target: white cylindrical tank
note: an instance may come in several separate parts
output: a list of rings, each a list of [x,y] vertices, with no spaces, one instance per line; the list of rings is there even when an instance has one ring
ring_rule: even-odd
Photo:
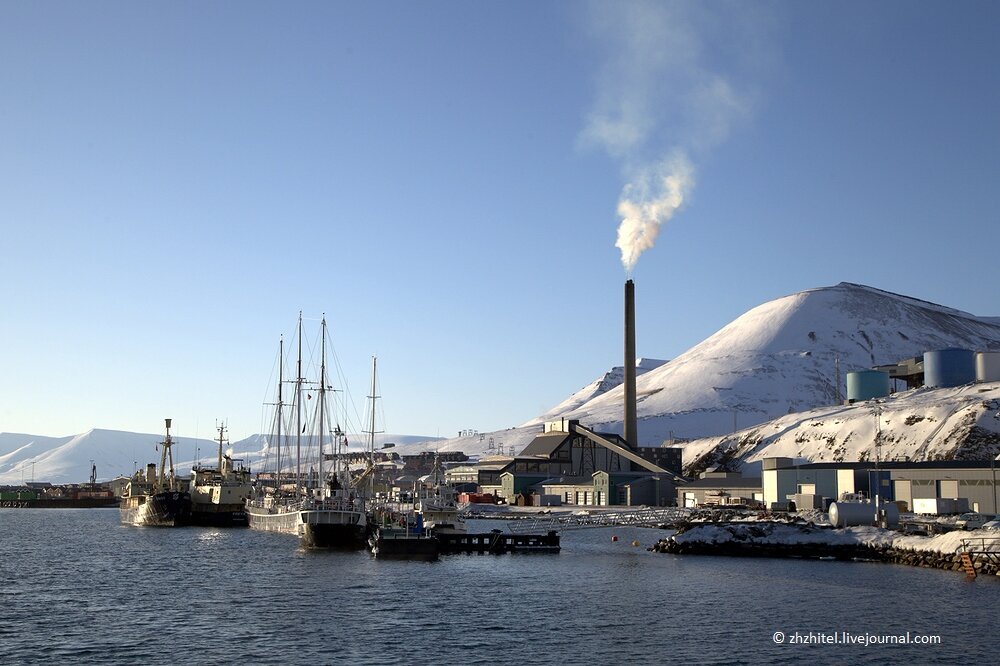
[[[980,382],[985,382],[1000,381],[1000,352],[977,352],[975,361],[976,367],[976,380]]]
[[[832,502],[828,510],[830,523],[835,527],[844,527],[876,524],[876,505],[872,502],[846,501]],[[894,527],[898,525],[899,519],[898,507],[892,502],[882,502],[880,507],[884,515],[887,527]]]

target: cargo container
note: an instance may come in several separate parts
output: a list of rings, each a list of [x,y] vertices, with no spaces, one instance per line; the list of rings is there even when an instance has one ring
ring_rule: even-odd
[[[967,498],[915,498],[913,501],[913,511],[915,514],[934,515],[948,515],[965,513],[969,511],[969,503]]]

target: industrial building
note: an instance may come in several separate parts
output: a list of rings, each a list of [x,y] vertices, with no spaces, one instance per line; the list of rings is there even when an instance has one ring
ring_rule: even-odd
[[[657,447],[631,448],[619,435],[592,431],[573,420],[562,419],[545,423],[541,432],[514,458],[484,460],[478,467],[480,492],[494,494],[511,503],[527,496],[537,496],[538,502],[596,506],[653,504],[660,505],[673,503],[675,496],[675,483],[682,481],[677,472],[681,461],[681,449]],[[662,464],[672,465],[674,469],[666,468]]]
[[[795,495],[808,495],[836,500],[846,493],[859,493],[871,498],[877,495],[883,500],[906,503],[906,510],[912,510],[914,499],[967,499],[971,510],[995,514],[999,513],[998,504],[997,472],[994,461],[959,461],[889,462],[878,464],[871,462],[844,462],[795,464],[791,458],[767,458],[762,461],[763,500],[767,506],[792,500]]]
[[[698,479],[677,488],[677,506],[689,508],[704,506],[763,505],[763,494],[762,479],[758,477],[743,477],[740,472],[718,471],[704,471]]]
[[[975,351],[957,348],[925,351],[922,356],[900,360],[896,363],[876,366],[868,370],[847,372],[847,402],[851,403],[885,397],[891,393],[890,384],[899,381],[904,382],[907,389],[922,387],[939,388],[959,386],[976,382],[1000,381],[1000,351]]]

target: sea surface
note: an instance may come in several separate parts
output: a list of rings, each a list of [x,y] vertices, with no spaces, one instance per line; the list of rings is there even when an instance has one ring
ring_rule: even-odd
[[[141,528],[119,525],[117,509],[0,509],[0,664],[68,663],[130,664],[456,664],[877,663],[996,663],[995,623],[1000,593],[1000,580],[991,576],[969,581],[960,573],[881,564],[664,555],[645,550],[666,532],[639,528],[603,528],[565,532],[558,555],[448,555],[433,563],[374,560],[367,552],[346,553],[301,551],[295,538],[243,529],[187,528]],[[818,644],[837,631],[857,635],[939,635],[940,644]],[[469,521],[475,532],[503,526],[499,521]],[[810,644],[792,643],[794,634],[815,635]]]

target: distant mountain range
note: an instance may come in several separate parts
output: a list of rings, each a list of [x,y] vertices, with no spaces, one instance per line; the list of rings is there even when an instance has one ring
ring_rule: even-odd
[[[984,351],[1000,351],[1000,318],[977,316],[932,303],[856,284],[842,283],[835,286],[804,291],[770,301],[747,312],[699,344],[669,362],[643,358],[636,366],[640,444],[657,445],[667,439],[686,439],[685,464],[693,471],[710,464],[741,465],[767,455],[791,455],[812,460],[849,460],[872,455],[875,419],[866,405],[844,406],[846,373],[923,355],[925,351],[954,347]],[[923,458],[980,457],[1000,452],[1000,421],[992,416],[1000,407],[997,385],[991,383],[951,389],[900,391],[885,402],[881,425],[884,456]],[[55,438],[0,434],[0,483],[18,483],[33,462],[35,479],[61,482],[86,480],[93,458],[101,478],[131,473],[135,462],[152,461],[160,436],[95,430],[73,437]],[[561,417],[571,418],[600,431],[622,433],[623,369],[617,366],[540,416],[513,429],[440,440],[408,436],[383,436],[380,441],[395,440],[398,453],[411,453],[423,450],[462,451],[471,455],[518,452],[537,434],[543,421]],[[258,435],[232,444],[233,451],[259,466],[266,457],[265,439]],[[190,467],[198,448],[204,460],[213,456],[217,446],[212,441],[181,439],[178,448]]]

